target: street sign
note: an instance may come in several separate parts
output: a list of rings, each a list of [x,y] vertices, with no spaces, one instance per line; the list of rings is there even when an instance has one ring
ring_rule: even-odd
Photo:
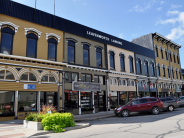
[[[23,89],[36,89],[36,85],[32,84],[23,84]]]

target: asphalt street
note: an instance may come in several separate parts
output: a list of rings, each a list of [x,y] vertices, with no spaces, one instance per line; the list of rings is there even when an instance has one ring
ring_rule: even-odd
[[[158,115],[146,114],[134,114],[129,117],[123,118],[125,117],[116,117],[116,116],[108,118],[95,120],[93,121],[88,121],[91,125],[92,126],[86,128],[75,130],[70,131],[62,133],[55,133],[49,134],[42,136],[37,136],[40,138],[49,138],[53,137],[55,138],[59,137],[66,138],[94,138],[92,137],[99,138],[115,138],[119,137],[128,138],[184,138],[184,108],[177,108],[175,111],[171,112],[162,112]]]

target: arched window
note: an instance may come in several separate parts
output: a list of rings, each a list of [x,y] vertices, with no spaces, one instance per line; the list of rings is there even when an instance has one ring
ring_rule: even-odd
[[[0,79],[5,80],[15,80],[15,77],[14,76],[10,71],[6,70],[1,70],[0,73]]]
[[[176,75],[176,79],[178,79],[178,75],[177,68],[175,70]]]
[[[102,67],[102,49],[98,47],[96,47],[96,59],[97,67]]]
[[[83,64],[85,65],[89,65],[89,48],[90,46],[86,44],[83,44]]]
[[[170,78],[170,70],[168,66],[167,68],[168,78]]]
[[[114,57],[115,55],[113,51],[110,51],[110,69],[115,69]]]
[[[167,61],[168,59],[168,54],[166,48],[165,50],[165,55]]]
[[[134,72],[133,65],[133,59],[130,55],[129,60],[130,68],[130,72],[133,73]]]
[[[131,81],[131,86],[134,86],[134,81]]]
[[[141,74],[142,73],[141,66],[141,61],[138,57],[137,62],[137,70],[138,74]]]
[[[29,72],[26,72],[22,74],[20,78],[20,81],[37,81],[37,79],[35,75],[33,73]]]
[[[156,45],[155,48],[156,57],[160,57],[158,55],[158,47]]]
[[[173,51],[173,55],[174,63],[176,63],[175,54]]]
[[[182,80],[181,71],[182,70],[179,70],[179,74],[180,80]]]
[[[7,25],[3,25],[1,29],[1,47],[0,52],[2,53],[11,55],[12,53],[13,42],[13,38],[15,34],[15,29],[11,26]]]
[[[50,74],[47,74],[43,76],[41,80],[43,82],[47,82],[56,83],[56,80],[54,76]]]
[[[179,55],[177,53],[177,59],[179,65],[180,63]]]
[[[57,55],[57,47],[58,41],[55,41],[58,39],[53,36],[50,36],[48,40],[48,60],[54,61],[58,60],[56,59]]]
[[[117,80],[115,79],[113,79],[113,85],[117,85]]]
[[[70,40],[68,40],[68,62],[71,63],[75,63],[75,45],[76,41]]]
[[[121,71],[125,71],[125,64],[124,60],[125,58],[123,54],[120,54],[120,59]]]
[[[151,62],[151,66],[152,76],[154,76],[155,75],[154,64],[155,63]]]
[[[38,34],[36,32],[31,31],[27,32],[27,36],[26,34],[27,40],[27,47],[26,56],[29,57],[36,58],[37,56],[37,46]]]
[[[165,66],[163,64],[163,77],[166,77],[165,72]]]
[[[145,74],[148,75],[148,63],[145,59],[144,65],[145,63]]]
[[[157,64],[157,69],[158,75],[160,78],[160,66],[161,65]]]
[[[112,85],[112,79],[109,79],[109,84]]]
[[[163,59],[164,59],[163,56],[163,51],[162,47],[160,47],[161,57]]]

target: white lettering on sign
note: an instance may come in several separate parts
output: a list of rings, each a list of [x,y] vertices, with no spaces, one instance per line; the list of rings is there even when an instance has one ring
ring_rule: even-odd
[[[23,89],[28,89],[28,84],[24,84],[23,87]]]
[[[87,30],[87,34],[92,36],[96,37],[109,41],[110,39],[108,37],[101,35],[88,31]],[[112,39],[111,38],[111,42],[122,45],[122,42]]]

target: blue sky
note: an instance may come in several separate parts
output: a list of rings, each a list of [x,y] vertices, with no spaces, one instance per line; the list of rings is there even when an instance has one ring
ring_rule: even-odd
[[[184,69],[184,0],[55,0],[56,8],[55,12],[57,16],[79,23],[84,25],[104,32],[129,41],[140,36],[150,33],[156,32],[183,46],[180,50],[181,65]],[[54,0],[37,0],[37,9],[53,14],[54,12]],[[32,7],[36,6],[35,5],[35,0],[12,0]]]

